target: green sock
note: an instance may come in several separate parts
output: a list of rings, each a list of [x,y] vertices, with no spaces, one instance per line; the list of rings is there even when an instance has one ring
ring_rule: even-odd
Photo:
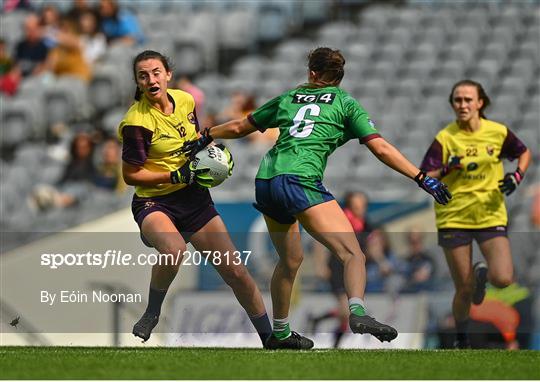
[[[361,298],[355,297],[349,299],[349,309],[351,313],[359,316],[363,316],[366,315],[366,311],[365,307],[364,302]]]
[[[287,316],[286,318],[282,319],[273,319],[273,335],[277,338],[281,340],[288,338],[291,334],[288,318]]]

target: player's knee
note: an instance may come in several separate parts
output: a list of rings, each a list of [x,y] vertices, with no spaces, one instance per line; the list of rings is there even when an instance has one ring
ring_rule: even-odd
[[[183,241],[179,240],[173,235],[161,235],[157,243],[154,244],[154,246],[159,253],[168,257],[176,259],[181,258],[186,250],[186,245]]]
[[[361,261],[365,266],[366,259],[365,255],[362,252],[356,253],[354,251],[348,250],[343,250],[345,251],[341,251],[336,254],[339,260],[344,264],[352,260],[354,260]]]
[[[299,268],[301,265],[303,261],[303,255],[299,255],[295,256],[290,256],[286,258],[283,262],[284,266],[290,271],[292,271],[296,272]]]
[[[237,266],[233,267],[229,267],[225,272],[222,272],[222,276],[225,282],[230,286],[238,284],[244,284],[248,283],[251,279],[248,272],[246,267],[241,266]]]
[[[494,286],[498,288],[503,288],[507,287],[513,283],[512,275],[497,275],[497,276],[490,278],[489,279],[490,283]]]

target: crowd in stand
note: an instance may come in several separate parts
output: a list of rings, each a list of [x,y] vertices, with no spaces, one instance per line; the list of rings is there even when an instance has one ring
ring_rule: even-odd
[[[96,8],[88,5],[85,0],[76,0],[69,11],[63,14],[53,5],[45,5],[38,11],[32,11],[25,19],[23,25],[23,37],[16,43],[11,57],[6,48],[5,40],[0,40],[0,91],[9,95],[15,94],[19,83],[25,78],[49,72],[57,76],[74,76],[88,83],[92,76],[92,68],[102,57],[109,46],[116,44],[136,45],[144,43],[144,35],[136,17],[126,9],[120,8],[114,0],[101,0]]]

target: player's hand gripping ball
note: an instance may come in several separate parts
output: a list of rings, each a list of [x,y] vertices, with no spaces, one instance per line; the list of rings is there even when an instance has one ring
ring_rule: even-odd
[[[192,162],[193,170],[199,170],[208,169],[209,171],[202,173],[196,177],[195,182],[201,186],[207,188],[215,187],[219,185],[232,174],[232,170],[234,166],[233,158],[229,150],[222,145],[214,145],[212,146],[207,146],[196,154]]]

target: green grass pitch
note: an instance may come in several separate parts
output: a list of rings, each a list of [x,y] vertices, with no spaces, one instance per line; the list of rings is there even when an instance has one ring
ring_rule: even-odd
[[[317,350],[300,352],[290,351],[266,351],[258,349],[190,348],[101,348],[49,347],[0,347],[0,379],[7,379],[536,379],[540,378],[540,352],[536,351],[458,350],[440,351],[420,350],[416,351],[402,350]]]

